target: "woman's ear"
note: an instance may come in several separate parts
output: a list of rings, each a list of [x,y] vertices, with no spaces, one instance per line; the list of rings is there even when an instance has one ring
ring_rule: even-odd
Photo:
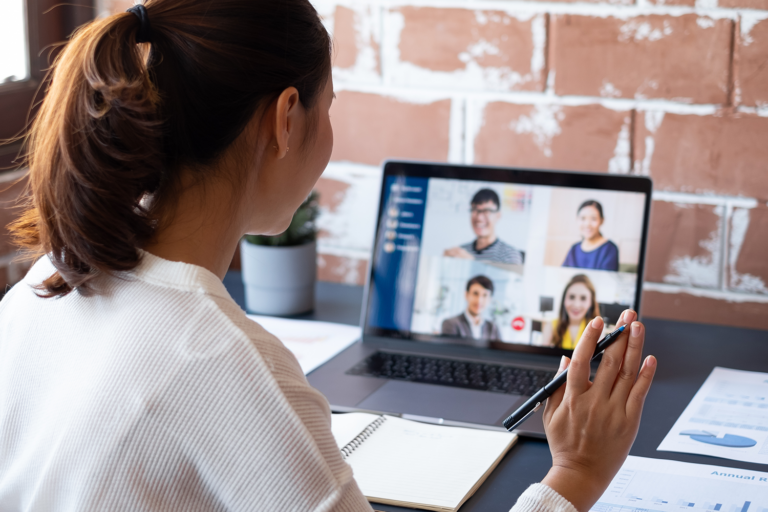
[[[290,148],[290,140],[299,125],[299,116],[303,114],[299,99],[299,91],[294,87],[289,87],[281,93],[276,102],[274,126],[275,134],[274,132],[275,147],[271,148],[277,153],[278,160],[284,158],[287,154]]]

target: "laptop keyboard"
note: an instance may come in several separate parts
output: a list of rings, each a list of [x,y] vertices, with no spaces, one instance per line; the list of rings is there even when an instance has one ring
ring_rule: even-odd
[[[510,394],[532,395],[555,377],[555,372],[499,365],[460,361],[449,359],[382,352],[376,352],[347,371],[348,375],[355,375],[434,384]]]

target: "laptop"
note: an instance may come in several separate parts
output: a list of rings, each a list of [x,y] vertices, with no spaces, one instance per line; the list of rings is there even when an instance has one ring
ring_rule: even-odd
[[[502,430],[502,420],[555,375],[562,354],[570,356],[586,323],[597,315],[604,317],[607,332],[613,329],[623,309],[632,308],[639,312],[652,187],[647,177],[394,161],[384,163],[374,244],[362,311],[363,338],[308,375],[309,382],[326,396],[335,412],[362,411],[388,413],[426,422]],[[544,437],[541,410],[521,426],[518,434]]]

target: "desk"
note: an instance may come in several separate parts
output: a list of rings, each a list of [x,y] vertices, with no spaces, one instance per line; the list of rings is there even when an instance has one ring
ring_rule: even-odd
[[[655,355],[659,362],[658,370],[647,400],[637,439],[631,451],[631,455],[762,471],[768,471],[768,466],[687,454],[655,451],[659,444],[715,366],[754,371],[768,371],[768,332],[753,330],[647,319],[646,353]],[[461,508],[461,512],[506,512],[512,507],[517,498],[529,485],[542,479],[551,465],[551,458],[546,441],[521,438],[480,488]],[[329,283],[317,283],[317,308],[315,312],[298,318],[321,320],[358,325],[363,288]],[[229,272],[223,283],[238,303],[244,308],[243,288],[239,272]],[[385,511],[405,511],[410,509],[376,504],[375,509]],[[721,350],[726,345],[729,351]]]

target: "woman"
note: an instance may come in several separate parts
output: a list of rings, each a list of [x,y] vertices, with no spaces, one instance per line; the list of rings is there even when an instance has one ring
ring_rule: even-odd
[[[586,329],[587,323],[600,316],[594,285],[586,275],[579,274],[574,276],[565,287],[561,301],[558,319],[553,320],[551,324],[545,324],[542,337],[544,345],[551,346],[568,350],[573,350]]]
[[[618,246],[603,236],[600,229],[604,221],[602,205],[594,200],[587,200],[580,206],[577,213],[580,233],[582,237],[582,241],[573,245],[569,251],[563,264],[564,267],[570,267],[601,270],[619,271],[619,257]]]
[[[280,234],[327,164],[333,147],[329,111],[333,98],[329,37],[308,0],[152,0],[128,12],[93,22],[74,36],[55,65],[50,86],[29,138],[30,201],[14,229],[20,244],[40,260],[0,303],[0,510],[232,510],[371,511],[331,435],[329,406],[323,396],[309,386],[294,356],[275,338],[245,316],[221,283],[242,234]],[[575,354],[568,386],[549,401],[546,418],[554,460],[552,471],[520,499],[516,510],[587,511],[616,473],[635,438],[643,401],[655,369],[653,358],[645,362],[637,381],[617,378],[617,367],[603,368],[590,386],[588,360],[600,328],[588,328]],[[611,347],[611,355],[636,372],[641,366],[643,325],[632,323],[633,343],[625,339]],[[592,431],[576,439],[570,424],[583,424]],[[619,393],[615,400],[596,408],[606,394]],[[615,434],[607,444],[600,433],[609,428]]]

